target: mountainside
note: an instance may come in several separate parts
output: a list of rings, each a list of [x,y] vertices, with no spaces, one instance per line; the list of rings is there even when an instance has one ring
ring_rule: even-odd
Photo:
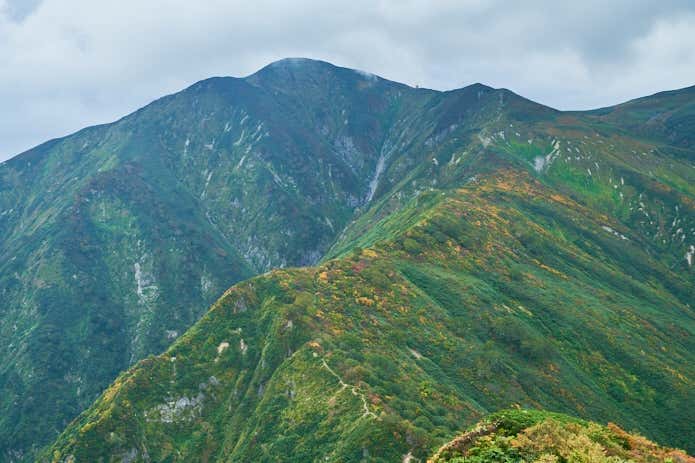
[[[506,410],[488,417],[474,428],[443,446],[427,463],[492,463],[525,461],[542,462],[556,462],[565,461],[593,463],[612,463],[631,462],[640,463],[659,462],[692,463],[695,459],[678,450],[661,447],[638,435],[631,435],[610,422],[606,427],[558,414],[528,410]]]
[[[610,419],[677,446],[692,443],[692,411],[682,404],[693,403],[692,314],[685,301],[689,290],[684,281],[647,256],[639,247],[604,230],[602,217],[561,195],[549,193],[527,175],[501,170],[444,195],[438,192],[421,195],[405,217],[386,218],[412,224],[392,239],[314,268],[277,271],[232,288],[190,331],[162,356],[148,359],[120,377],[92,407],[68,428],[52,449],[53,461],[117,461],[126,455],[136,461],[398,461],[407,453],[421,459],[461,425],[512,403],[550,408],[604,420]],[[629,276],[630,267],[640,264],[653,270],[655,279],[675,288],[672,292]]]
[[[678,90],[661,92],[651,96],[637,99],[620,105],[589,112],[592,116],[610,123],[638,136],[655,138],[673,146],[674,150],[686,149],[695,147],[695,86]],[[683,153],[687,156],[687,152]]]
[[[66,430],[48,454],[55,461],[117,460],[126,456],[134,461],[395,461],[408,454],[421,459],[461,425],[512,403],[550,408],[634,428],[671,445],[691,446],[693,389],[693,280],[686,254],[693,231],[692,167],[660,146],[616,134],[593,121],[550,111],[502,91],[494,91],[471,117],[455,92],[427,109],[437,114],[431,135],[423,141],[424,156],[410,168],[408,158],[396,158],[384,169],[381,198],[345,229],[320,267],[276,271],[232,288],[199,323],[163,355],[146,360],[124,375],[84,414]]]
[[[113,124],[86,129],[65,139],[49,142],[0,165],[1,288],[0,353],[8,360],[0,369],[0,444],[5,461],[28,460],[127,366],[174,343],[161,355],[146,358],[121,375],[60,437],[42,458],[49,461],[323,461],[398,460],[409,454],[422,459],[461,427],[511,403],[553,409],[638,430],[662,443],[691,449],[694,360],[695,157],[687,115],[695,98],[688,89],[586,113],[563,113],[482,84],[448,92],[415,89],[367,74],[314,61],[293,59],[277,62],[246,78],[213,78],[158,101]],[[182,334],[226,286],[275,267],[310,266],[269,272],[233,287],[187,333]],[[669,113],[656,130],[653,114]]]
[[[51,141],[0,165],[0,316],[0,424],[0,455],[12,461],[54,436],[121,371],[148,354],[160,352],[198,318],[228,285],[274,267],[316,263],[357,208],[365,206],[374,194],[371,184],[380,154],[403,133],[391,133],[397,123],[407,127],[412,106],[420,105],[427,91],[403,93],[404,86],[318,62],[287,60],[270,66],[245,79],[213,78],[157,101],[116,123],[89,128],[63,139]]]

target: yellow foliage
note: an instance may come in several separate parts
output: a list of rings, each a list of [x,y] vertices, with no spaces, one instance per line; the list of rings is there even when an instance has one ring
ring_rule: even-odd
[[[316,350],[321,351],[323,350],[322,346],[316,341],[310,341],[308,344],[311,348]]]
[[[365,249],[362,251],[362,255],[366,256],[364,257],[374,258],[378,257],[378,255],[374,250],[370,249]]]
[[[538,262],[538,265],[543,269],[551,273],[564,279],[568,279],[568,277],[562,273],[557,270],[546,265],[542,263]]]
[[[370,307],[371,307],[375,304],[374,300],[367,297],[362,296],[355,298],[356,303]]]
[[[534,463],[557,463],[559,460],[557,456],[550,454],[544,454],[537,458]]]
[[[608,462],[612,460],[606,458],[603,447],[588,437],[590,431],[578,424],[563,424],[551,419],[548,419],[525,430],[512,440],[513,446],[541,455],[542,459],[536,461],[549,462],[548,454],[554,454],[560,457],[565,461],[571,461],[579,463],[593,463]]]
[[[96,423],[94,422],[88,422],[82,427],[81,427],[79,432],[82,434],[84,434],[88,432],[90,430],[95,427]]]

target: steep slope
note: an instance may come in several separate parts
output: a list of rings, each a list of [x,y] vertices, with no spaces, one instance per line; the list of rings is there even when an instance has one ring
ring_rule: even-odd
[[[510,163],[514,169],[530,173],[543,184],[619,224],[620,231],[604,223],[603,230],[626,241],[636,241],[645,252],[691,281],[695,272],[695,150],[677,148],[659,139],[634,138],[610,124],[595,120],[593,114],[562,113],[540,106],[504,90],[490,91],[487,99],[498,102],[487,104],[478,110],[476,119],[435,131],[425,142],[425,159],[404,173],[396,162],[388,166],[382,177],[394,187],[384,192],[371,208],[348,225],[325,256],[331,258],[350,250],[354,245],[365,246],[389,235],[383,228],[381,220],[402,207],[409,198],[427,191],[456,188],[495,168],[496,164],[487,160],[493,155]],[[452,115],[442,112],[440,118],[450,119]],[[633,270],[633,275],[646,270],[638,267]],[[391,229],[398,230],[401,224],[395,224]]]
[[[695,148],[695,86],[683,89],[663,92],[647,97],[637,99],[612,107],[591,111],[590,114],[605,122],[613,124],[639,136],[660,139],[677,148]]]
[[[89,128],[63,139],[51,141],[0,165],[0,359],[0,459],[4,461],[31,460],[31,451],[51,439],[121,371],[150,353],[160,352],[192,324],[229,285],[274,267],[311,264],[318,260],[347,221],[376,194],[371,187],[381,157],[395,141],[408,142],[404,132],[394,127],[409,127],[416,112],[434,92],[416,90],[358,72],[308,60],[285,60],[271,65],[248,78],[212,78],[157,101],[115,123]]]
[[[692,147],[674,142],[688,137],[688,124],[671,124],[669,137],[644,129],[639,117],[626,128],[604,113],[563,113],[480,84],[449,92],[414,89],[367,74],[310,60],[290,59],[272,64],[246,79],[213,78],[158,101],[117,122],[45,144],[0,166],[0,230],[3,234],[2,303],[0,354],[9,360],[0,371],[0,446],[5,460],[32,460],[32,451],[53,435],[127,365],[176,341],[173,348],[123,374],[62,436],[45,458],[175,460],[329,459],[349,462],[368,453],[394,459],[410,451],[421,457],[462,425],[512,402],[537,405],[637,428],[667,444],[686,445],[693,435],[675,435],[667,424],[692,422],[686,404],[692,403],[693,266],[695,254],[695,173]],[[225,286],[272,268],[317,263],[322,266],[268,273],[229,292],[183,339],[178,337]],[[686,89],[670,99],[685,107],[693,101]],[[663,106],[662,98],[641,101],[639,111]],[[400,438],[383,447],[395,431]]]
[[[611,423],[606,426],[580,420],[565,415],[529,410],[507,410],[488,417],[474,428],[442,447],[428,462],[433,463],[489,463],[525,461],[544,462],[570,461],[577,462],[612,463],[628,462],[643,463],[669,461],[675,463],[692,463],[695,459],[678,450],[661,447],[638,435],[628,433]]]
[[[488,152],[482,160],[490,171],[459,189],[423,193],[373,228],[390,237],[315,268],[275,271],[231,288],[195,326],[162,355],[145,360],[119,378],[93,406],[74,422],[44,456],[45,461],[212,461],[398,461],[408,455],[422,459],[459,428],[511,403],[548,408],[634,428],[671,445],[689,446],[693,441],[691,409],[683,404],[693,403],[693,344],[692,281],[647,254],[637,240],[624,240],[603,228],[621,229],[616,221],[549,188],[495,154]],[[651,275],[644,279],[637,269]]]

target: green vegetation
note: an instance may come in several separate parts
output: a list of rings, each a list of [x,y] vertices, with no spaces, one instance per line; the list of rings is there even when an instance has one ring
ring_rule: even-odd
[[[506,410],[490,415],[471,430],[444,445],[427,463],[487,463],[556,462],[596,463],[649,462],[688,463],[695,460],[682,451],[661,447],[638,435],[627,433],[613,423],[604,426],[559,414],[532,410]]]
[[[118,374],[144,357],[161,352],[189,328],[230,285],[275,267],[315,264],[366,199],[380,144],[389,143],[390,127],[427,99],[424,93],[395,98],[406,86],[384,81],[365,87],[363,75],[323,63],[314,63],[289,86],[284,66],[269,67],[246,79],[222,78],[204,80],[177,94],[163,98],[112,124],[89,128],[68,137],[43,144],[0,165],[0,359],[0,461],[32,461],[33,452],[53,439],[66,424],[94,401]]]
[[[694,346],[695,174],[692,147],[656,132],[624,127],[603,113],[560,113],[505,91],[477,85],[446,93],[417,89],[318,62],[278,62],[245,79],[209,79],[157,102],[113,124],[92,128],[41,146],[0,166],[0,231],[8,238],[0,247],[0,355],[7,360],[0,368],[0,461],[33,461],[39,448],[65,431],[40,454],[39,462],[125,461],[401,461],[409,455],[423,460],[461,428],[510,405],[547,409],[634,429],[662,444],[692,449]],[[690,106],[691,92],[668,99],[669,108]],[[665,103],[659,97],[639,105],[658,112]],[[211,306],[224,287],[239,281]]]
[[[611,260],[603,257],[619,238],[605,239],[596,213],[552,192],[526,174],[502,169],[430,204],[425,217],[389,239],[313,268],[276,271],[232,288],[213,308],[163,355],[146,360],[124,375],[86,412],[71,425],[45,455],[45,461],[117,459],[124,455],[157,461],[198,461],[202,456],[215,461],[396,461],[409,454],[422,459],[462,425],[508,405],[541,406],[641,430],[650,437],[681,446],[691,443],[690,412],[681,404],[691,402],[692,350],[690,311],[685,302],[662,287],[686,285],[685,281],[632,244]],[[658,275],[659,287],[615,269],[629,268],[636,258]],[[682,321],[677,332],[672,320]]]

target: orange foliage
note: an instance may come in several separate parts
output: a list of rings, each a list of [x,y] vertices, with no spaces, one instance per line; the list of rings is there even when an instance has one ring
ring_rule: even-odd
[[[356,303],[370,307],[371,307],[375,304],[374,300],[367,297],[362,296],[355,298]]]

